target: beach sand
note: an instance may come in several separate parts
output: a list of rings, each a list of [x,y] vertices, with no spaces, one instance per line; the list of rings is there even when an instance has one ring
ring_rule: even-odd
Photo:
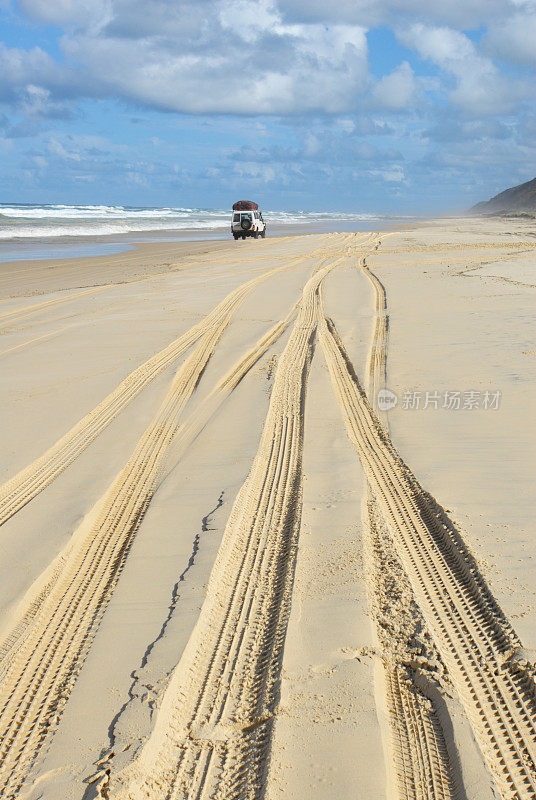
[[[536,571],[533,538],[536,425],[534,411],[535,347],[533,335],[536,241],[530,221],[503,219],[450,219],[381,231],[284,236],[267,240],[148,243],[111,257],[0,264],[2,446],[0,450],[0,692],[1,786],[4,797],[86,800],[93,798],[249,798],[321,800],[395,798],[533,798],[536,791],[534,689]],[[387,411],[377,405],[378,391],[387,388],[398,402]]]

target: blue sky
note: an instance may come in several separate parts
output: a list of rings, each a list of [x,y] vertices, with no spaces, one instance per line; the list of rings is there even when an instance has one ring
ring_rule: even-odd
[[[239,196],[253,197],[270,209],[339,210],[409,214],[459,210],[536,175],[536,129],[534,69],[536,62],[536,0],[338,0],[139,0],[0,0],[0,202],[72,203],[227,207]]]

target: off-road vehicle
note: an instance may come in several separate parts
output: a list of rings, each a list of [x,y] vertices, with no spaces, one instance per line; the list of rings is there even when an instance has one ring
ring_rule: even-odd
[[[266,232],[266,224],[259,209],[257,204],[251,201],[239,201],[233,205],[233,214],[231,224],[231,231],[236,241],[239,238],[245,239],[247,237],[260,238],[265,238]]]

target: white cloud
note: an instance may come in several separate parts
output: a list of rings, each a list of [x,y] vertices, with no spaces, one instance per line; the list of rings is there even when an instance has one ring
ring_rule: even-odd
[[[304,154],[309,157],[312,157],[318,154],[321,150],[321,143],[318,137],[308,131],[304,139]]]
[[[40,47],[27,51],[0,46],[0,97],[19,104],[19,111],[29,119],[62,114],[61,100],[75,96],[114,97],[141,106],[190,114],[282,115],[325,114],[343,117],[340,126],[357,124],[347,118],[371,108],[398,113],[416,106],[420,94],[446,92],[451,104],[468,116],[495,115],[511,112],[528,93],[528,86],[500,71],[490,56],[528,63],[534,60],[536,0],[444,0],[440,3],[420,0],[343,0],[331,5],[322,0],[54,0],[19,0],[19,6],[31,19],[63,27],[64,64],[58,64]],[[439,67],[439,76],[421,76],[410,56],[389,74],[374,82],[368,74],[367,25],[384,23],[393,27],[402,43]],[[484,50],[455,26],[488,25]]]
[[[32,84],[28,84],[19,91],[19,96],[18,109],[28,120],[36,120],[48,118],[66,118],[70,116],[69,111],[65,104],[56,102],[52,98],[51,90]]]
[[[376,169],[368,170],[368,174],[372,177],[378,177],[389,183],[402,183],[405,179],[404,169],[399,165],[395,165],[390,168],[384,169]]]
[[[356,123],[352,119],[344,118],[337,119],[335,124],[337,129],[346,134],[350,134],[354,131],[356,127]]]
[[[511,0],[439,0],[435,2],[428,0],[340,0],[336,3],[330,4],[322,0],[285,0],[280,4],[284,12],[285,18],[327,22],[341,22],[372,26],[383,24],[393,25],[415,17],[430,24],[448,25],[465,29],[476,28],[487,24],[490,19],[507,14],[511,8],[510,4]]]
[[[231,0],[231,2],[219,3],[219,19],[224,29],[234,31],[246,42],[255,42],[260,35],[280,26],[281,18],[278,10],[274,3],[269,0],[258,0],[254,3],[249,0]]]
[[[368,69],[366,31],[362,26],[351,24],[322,24],[297,20],[285,22],[282,12],[285,4],[270,0],[104,0],[20,0],[20,7],[32,19],[61,26],[65,32],[61,41],[77,91],[90,94],[118,96],[158,108],[188,113],[297,114],[317,111],[333,114],[355,109],[358,97],[365,87]],[[37,84],[38,64],[24,66],[30,83]]]
[[[196,3],[180,3],[180,13],[189,17],[188,36],[178,32],[166,37],[165,32],[138,37],[111,35],[110,31],[126,29],[117,15],[105,31],[70,32],[63,38],[63,48],[68,58],[80,65],[108,91],[159,108],[190,113],[288,114],[312,112],[339,113],[356,107],[358,96],[365,85],[367,73],[367,42],[364,28],[350,25],[283,24],[276,6],[266,0],[259,5],[245,4],[240,0],[219,0],[208,4],[205,15],[198,14],[196,27],[189,13]]]
[[[126,145],[114,144],[109,140],[98,135],[86,134],[82,135],[62,134],[47,135],[45,142],[46,153],[67,164],[75,165],[80,163],[96,165],[108,163],[118,157],[124,157],[128,155],[129,149]],[[125,164],[130,169],[137,169],[139,164]]]
[[[18,0],[18,5],[30,18],[62,27],[80,27],[86,29],[98,30],[105,26],[113,17],[113,0],[52,0]]]
[[[0,42],[0,95],[2,95],[2,90],[7,93],[14,88],[23,87],[28,84],[42,83],[55,84],[62,81],[63,77],[61,68],[55,62],[49,54],[39,47],[35,47],[31,50],[25,50],[17,48],[9,48]]]
[[[53,155],[61,159],[61,160],[79,162],[82,160],[82,156],[80,152],[74,149],[68,149],[62,142],[55,138],[50,138],[48,145],[48,151]]]
[[[474,44],[464,33],[443,27],[429,27],[419,22],[397,32],[403,44],[418,51],[422,57],[433,62],[455,79],[455,85],[450,94],[450,101],[473,116],[507,113],[514,108],[519,97],[519,89],[504,77],[490,59],[479,54]]]
[[[40,171],[44,171],[47,167],[48,166],[48,162],[43,156],[37,155],[32,158],[33,163],[37,166]]]
[[[415,79],[413,70],[407,61],[405,61],[389,74],[380,79],[373,89],[372,93],[374,98],[379,104],[383,108],[394,110],[401,110],[407,108],[412,105],[415,99],[417,91],[417,83]]]
[[[485,38],[485,44],[491,54],[507,61],[536,65],[536,4],[528,8],[528,13],[517,13],[499,22],[492,23]]]
[[[235,174],[243,178],[249,178],[251,179],[260,178],[263,182],[268,183],[276,181],[279,177],[275,167],[256,163],[243,162],[234,165],[234,170]]]

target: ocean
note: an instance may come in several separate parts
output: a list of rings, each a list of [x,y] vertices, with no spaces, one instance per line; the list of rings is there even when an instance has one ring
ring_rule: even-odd
[[[225,238],[229,237],[230,210],[177,207],[139,207],[96,205],[49,205],[4,203],[0,205],[0,261],[71,257],[82,255],[102,255],[127,249],[137,241],[151,241],[152,237],[186,239]],[[364,213],[345,213],[286,211],[267,211],[263,210],[269,233],[297,227],[311,232],[333,230],[361,230],[392,222],[398,219]]]

